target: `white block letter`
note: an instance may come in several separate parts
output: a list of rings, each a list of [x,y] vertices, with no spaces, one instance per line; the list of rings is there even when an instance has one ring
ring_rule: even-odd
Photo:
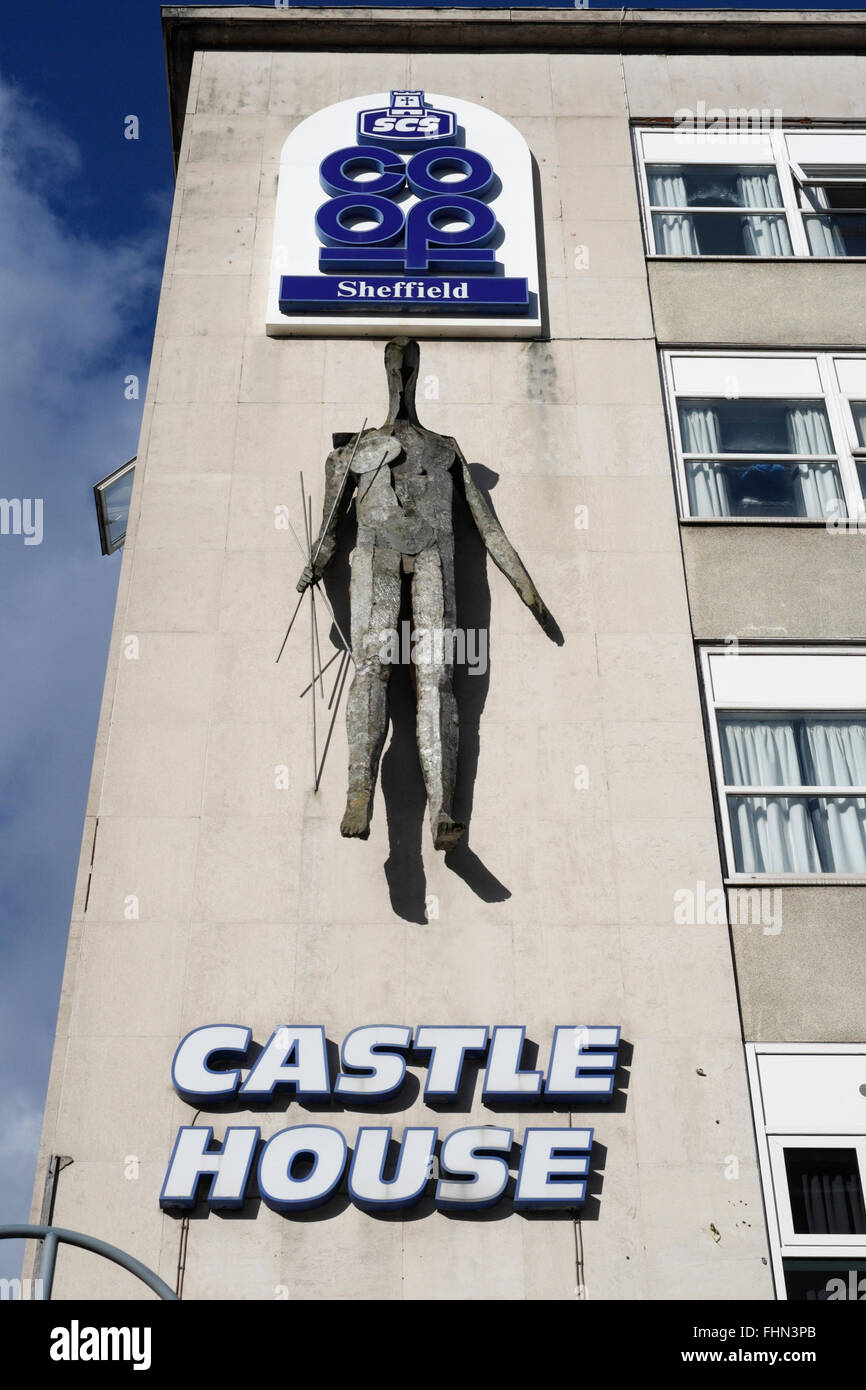
[[[585,1200],[593,1133],[593,1129],[529,1128],[525,1132],[514,1200],[515,1209],[581,1207]]]
[[[199,1176],[212,1174],[206,1201],[209,1208],[238,1207],[243,1203],[246,1184],[259,1134],[259,1127],[227,1127],[221,1150],[208,1151],[213,1132],[212,1127],[190,1126],[179,1130],[159,1200],[161,1207],[190,1207],[194,1205]]]
[[[499,1200],[506,1188],[509,1175],[507,1158],[481,1155],[482,1151],[493,1150],[506,1156],[512,1148],[513,1131],[501,1127],[489,1126],[462,1129],[451,1133],[443,1144],[440,1156],[441,1168],[449,1173],[466,1175],[469,1180],[455,1181],[440,1179],[436,1189],[436,1202],[439,1207],[469,1210],[492,1206]]]

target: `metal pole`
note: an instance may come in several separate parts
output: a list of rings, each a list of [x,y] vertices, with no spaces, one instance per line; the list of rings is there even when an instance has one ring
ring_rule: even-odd
[[[41,1301],[47,1301],[51,1299],[55,1269],[58,1240],[55,1231],[50,1229],[43,1242],[39,1277],[36,1298]]]

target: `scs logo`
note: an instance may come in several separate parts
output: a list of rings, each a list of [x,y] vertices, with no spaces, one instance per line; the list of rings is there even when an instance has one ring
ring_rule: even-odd
[[[386,141],[407,148],[412,148],[453,139],[457,129],[455,113],[434,108],[425,104],[423,91],[392,91],[389,107],[359,112],[358,120],[358,144]]]

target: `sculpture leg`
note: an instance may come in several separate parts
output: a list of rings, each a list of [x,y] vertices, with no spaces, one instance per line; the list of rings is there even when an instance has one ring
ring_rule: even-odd
[[[428,802],[431,828],[436,849],[446,851],[454,848],[466,828],[453,820],[451,814],[456,775],[459,727],[457,706],[452,685],[453,653],[450,646],[450,637],[454,624],[451,575],[443,573],[443,558],[434,546],[415,557],[412,585],[412,602],[414,633],[413,650],[417,681],[417,740]]]
[[[350,590],[351,610],[351,640],[356,669],[348,697],[346,718],[349,750],[349,773],[346,811],[341,824],[341,835],[367,839],[369,834],[373,797],[380,759],[387,729],[387,689],[391,663],[383,659],[383,635],[396,630],[399,617],[401,586],[401,563],[399,553],[378,547],[358,545],[353,554]]]

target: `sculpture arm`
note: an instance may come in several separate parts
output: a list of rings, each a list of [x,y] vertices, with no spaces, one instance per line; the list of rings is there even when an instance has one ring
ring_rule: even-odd
[[[328,456],[325,467],[326,481],[321,529],[312,546],[313,563],[305,566],[296,589],[302,593],[311,584],[318,581],[332,558],[336,548],[339,505],[348,487],[355,484],[348,465],[348,459],[342,449],[335,449]]]
[[[493,561],[510,582],[520,597],[544,626],[550,620],[550,614],[520,558],[472,477],[468,464],[459,447],[455,444],[456,457],[461,471],[464,494],[477,529]]]

